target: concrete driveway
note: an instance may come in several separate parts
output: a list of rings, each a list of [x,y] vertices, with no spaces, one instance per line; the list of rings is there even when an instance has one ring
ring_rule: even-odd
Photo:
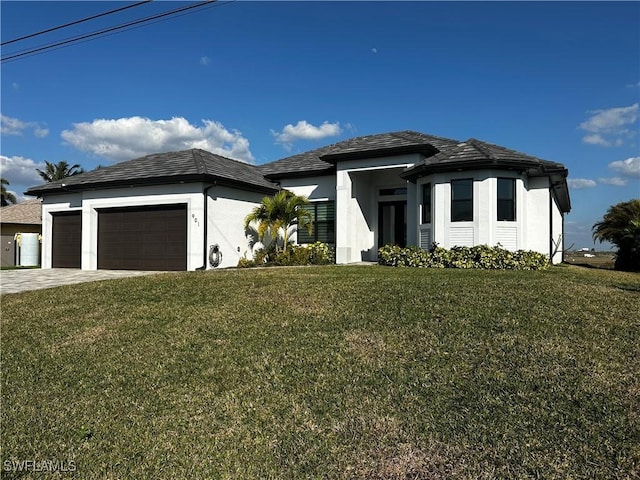
[[[21,269],[17,270],[4,270],[0,271],[0,294],[17,293],[25,291],[49,288],[65,285],[111,279],[137,276],[161,273],[156,271],[101,270],[90,271],[75,269]]]

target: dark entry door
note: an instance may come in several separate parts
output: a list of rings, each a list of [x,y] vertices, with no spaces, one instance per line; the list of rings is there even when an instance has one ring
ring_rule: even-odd
[[[378,247],[389,244],[397,245],[405,248],[407,239],[406,233],[407,231],[407,206],[406,201],[395,201],[393,202],[380,202],[378,210]]]
[[[52,268],[81,268],[81,250],[82,232],[81,211],[75,212],[61,212],[52,214]]]
[[[98,269],[145,270],[186,270],[187,264],[187,208],[185,204],[143,207],[110,208],[98,211]]]

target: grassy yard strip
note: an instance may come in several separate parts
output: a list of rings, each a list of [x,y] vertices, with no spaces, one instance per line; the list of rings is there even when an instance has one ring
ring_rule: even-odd
[[[75,462],[76,471],[64,475],[80,478],[529,478],[638,478],[640,468],[640,275],[567,266],[541,271],[485,271],[326,266],[196,272],[122,279],[2,296],[1,341],[1,469],[7,461],[56,459]],[[41,473],[4,471],[3,478],[40,478]]]

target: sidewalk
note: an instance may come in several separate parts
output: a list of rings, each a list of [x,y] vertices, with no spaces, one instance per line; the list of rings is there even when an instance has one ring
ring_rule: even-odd
[[[0,271],[0,294],[17,293],[32,290],[43,289],[72,284],[111,279],[162,273],[163,272],[149,271],[109,270],[95,270],[91,271],[75,269],[20,269],[16,270],[4,270]]]

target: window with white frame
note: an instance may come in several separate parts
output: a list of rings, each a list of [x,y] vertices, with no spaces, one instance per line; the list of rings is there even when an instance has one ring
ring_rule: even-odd
[[[516,221],[516,198],[515,179],[511,178],[497,178],[497,221]]]
[[[451,180],[451,222],[469,221],[473,221],[473,179]]]
[[[431,183],[427,183],[422,185],[421,222],[423,224],[427,224],[431,223]]]

